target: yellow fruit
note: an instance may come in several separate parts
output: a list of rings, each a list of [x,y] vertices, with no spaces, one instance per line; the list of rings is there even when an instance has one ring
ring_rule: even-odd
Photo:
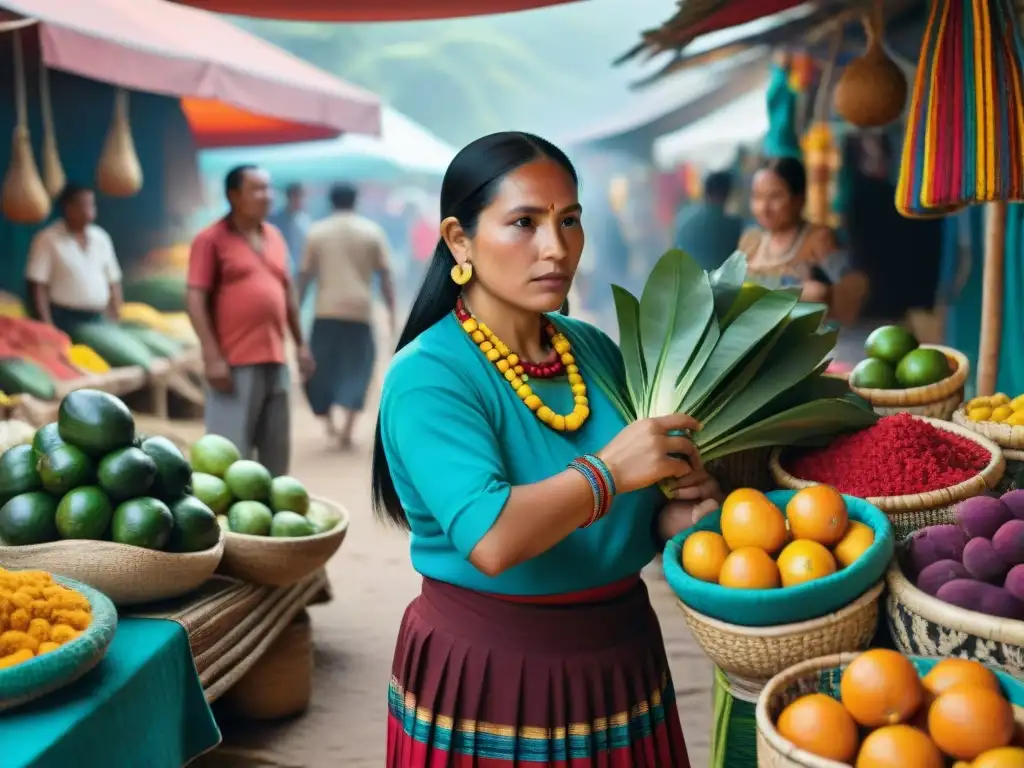
[[[840,566],[844,568],[849,566],[863,555],[874,542],[874,533],[871,527],[863,523],[855,521],[850,521],[849,526],[845,535],[832,550],[833,555]]]
[[[787,540],[786,520],[781,511],[761,492],[751,489],[738,489],[729,494],[723,504],[720,523],[722,535],[731,550],[747,547],[757,547],[770,554],[778,552]]]
[[[997,393],[989,397],[989,404],[994,407],[1010,404],[1010,398],[1004,393]]]
[[[992,413],[992,408],[988,406],[977,406],[968,410],[967,414],[969,419],[976,422],[987,421],[991,419]]]
[[[987,751],[980,755],[971,764],[961,763],[969,768],[1024,768],[1024,749],[1017,747],[1005,747]]]
[[[1024,410],[1020,411],[1016,411],[1004,422],[1008,425],[1013,426],[1024,426]]]
[[[1020,410],[1024,410],[1024,393],[1014,398],[1010,403],[1011,406],[1015,411]]]
[[[980,396],[972,399],[967,403],[966,408],[968,411],[979,407],[991,407],[990,398],[986,396]]]
[[[836,570],[836,561],[827,548],[817,542],[808,540],[796,540],[787,545],[779,555],[777,561],[783,587],[794,586],[833,574]]]
[[[1001,405],[992,409],[991,420],[997,422],[1002,423],[1012,416],[1014,412],[1008,405]]]
[[[709,531],[699,531],[688,536],[683,545],[681,559],[684,570],[692,577],[706,582],[717,583],[722,566],[729,554],[729,549],[724,539],[720,534]]]

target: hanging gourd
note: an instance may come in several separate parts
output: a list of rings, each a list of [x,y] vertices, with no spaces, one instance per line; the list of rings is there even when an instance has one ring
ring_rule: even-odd
[[[42,178],[46,191],[52,199],[57,197],[66,184],[66,176],[61,161],[58,149],[49,87],[48,70],[44,63],[40,63],[40,99],[43,127],[42,160]]]
[[[28,124],[28,115],[25,72],[20,32],[15,30],[13,40],[16,107],[17,122],[13,134],[10,161],[3,183],[2,192],[2,209],[4,217],[12,222],[22,224],[34,224],[44,221],[50,213],[51,204],[34,158]]]
[[[97,187],[104,194],[115,197],[130,197],[139,192],[143,184],[143,174],[133,141],[129,119],[128,92],[118,88],[115,95],[114,113],[97,169]]]
[[[883,46],[882,0],[876,0],[875,13],[871,16],[866,16],[863,21],[867,37],[867,48],[864,54],[848,64],[834,89],[833,101],[836,112],[851,124],[863,128],[872,128],[884,126],[896,120],[901,116],[907,100],[908,88],[905,74],[886,52]]]

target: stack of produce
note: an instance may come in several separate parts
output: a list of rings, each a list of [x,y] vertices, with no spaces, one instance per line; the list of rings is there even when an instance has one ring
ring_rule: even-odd
[[[144,330],[152,332],[149,338],[158,340],[162,338],[175,342],[175,354],[180,353],[182,346],[189,346],[195,343],[195,335],[186,313],[164,313],[140,302],[130,302],[123,305],[120,312],[121,327]]]
[[[17,318],[27,317],[24,305],[18,297],[10,293],[4,291],[0,291],[0,317]]]
[[[1013,706],[1007,698],[996,674],[976,661],[949,659],[937,662],[922,678],[912,660],[890,649],[873,649],[856,656],[842,673],[837,699],[825,693],[810,693],[797,698],[780,712],[774,724],[778,735],[805,753],[859,768],[943,768],[957,760],[956,768],[1017,768],[1024,765],[1024,748],[1014,740],[1018,737]]]
[[[50,652],[75,639],[89,627],[92,619],[90,602],[77,591],[55,582],[49,573],[38,571],[10,571],[0,568],[0,604],[5,607],[0,612],[0,669],[8,668]]]
[[[998,393],[991,396],[974,398],[967,403],[965,410],[968,419],[973,422],[992,422],[1014,426],[1024,426],[1024,395],[1019,395],[1011,399],[1006,393]]]
[[[762,493],[749,489],[740,489],[730,494],[723,504],[720,521],[721,532],[699,531],[687,537],[682,550],[682,567],[692,577],[735,589],[770,589],[793,586],[824,577],[853,564],[874,542],[874,531],[863,523],[849,520],[846,503],[841,494],[831,487],[819,485],[798,492],[787,504],[785,514]]]
[[[195,552],[210,549],[219,543],[220,531],[211,508],[191,494],[192,468],[170,439],[138,435],[130,411],[119,398],[97,390],[82,389],[71,392],[61,402],[57,421],[39,428],[30,445],[16,445],[0,455],[0,538],[8,546],[32,545],[59,540],[109,540],[120,544],[176,552]]]
[[[733,254],[722,267],[709,274],[684,252],[675,250],[663,255],[647,280],[640,301],[620,286],[613,286],[626,381],[597,375],[596,381],[628,421],[686,411],[704,425],[692,438],[707,462],[749,450],[779,445],[822,444],[836,434],[868,426],[878,418],[863,400],[850,393],[847,383],[825,374],[836,340],[836,332],[821,328],[827,307],[799,302],[799,289],[769,290],[745,281],[747,266],[743,253]]]
[[[1014,490],[1000,497],[980,496],[966,500],[957,507],[955,524],[929,526],[915,533],[908,542],[906,562],[915,585],[926,593],[958,607],[1005,618],[1024,620],[1024,490]]]
[[[145,275],[128,281],[124,287],[124,293],[126,300],[146,304],[162,312],[184,312],[186,307],[187,284],[184,269],[180,273],[154,274]]]
[[[864,349],[866,358],[856,365],[850,375],[850,384],[860,389],[906,389],[929,386],[949,377],[955,370],[947,356],[940,350],[933,347],[921,347],[915,335],[900,326],[890,325],[877,328],[867,338]]]
[[[223,436],[209,434],[199,439],[190,449],[193,493],[216,513],[221,527],[231,533],[284,538],[306,537],[333,530],[341,521],[341,517],[324,505],[310,499],[308,491],[298,480],[290,476],[272,477],[270,472],[258,462],[241,458],[237,447]]]

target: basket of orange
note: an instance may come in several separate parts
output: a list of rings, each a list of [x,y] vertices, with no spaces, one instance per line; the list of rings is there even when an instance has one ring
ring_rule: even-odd
[[[806,658],[866,648],[876,631],[883,577],[894,552],[893,528],[884,514],[863,500],[842,495],[828,486],[815,486],[799,491],[774,491],[767,494],[742,488],[728,495],[721,510],[709,515],[667,543],[663,559],[666,579],[676,594],[689,627],[707,655],[735,682],[740,678],[755,690],[776,673]]]
[[[912,658],[887,649],[874,649],[861,653],[813,659],[789,668],[770,680],[761,693],[755,710],[758,765],[764,768],[840,768],[854,765],[860,768],[942,768],[953,763],[958,768],[1017,768],[1024,765],[1024,741],[1020,740],[1024,721],[1024,686],[1013,677],[972,660]]]

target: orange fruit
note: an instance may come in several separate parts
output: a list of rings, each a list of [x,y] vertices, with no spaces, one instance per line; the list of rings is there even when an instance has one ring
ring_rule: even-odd
[[[1024,749],[1017,747],[1004,747],[988,751],[980,755],[970,764],[970,768],[1024,768]]]
[[[859,737],[856,723],[840,702],[824,694],[817,693],[804,696],[794,701],[783,710],[778,719],[776,726],[780,735],[799,748],[817,756],[845,763],[851,763],[857,752]]]
[[[832,551],[834,556],[840,567],[847,567],[860,558],[874,542],[874,532],[871,527],[863,523],[851,520],[844,536],[834,547]]]
[[[687,537],[683,545],[681,559],[684,570],[691,576],[702,581],[717,583],[722,566],[730,552],[724,538],[720,534],[709,531],[698,531]]]
[[[979,662],[965,659],[949,658],[939,662],[922,679],[922,684],[934,696],[938,696],[954,685],[967,684],[978,687],[988,688],[1001,695],[1002,693],[998,679],[992,671]]]
[[[961,683],[947,689],[937,697],[929,710],[928,721],[929,733],[938,747],[950,757],[970,761],[987,751],[1008,746],[1014,737],[1015,729],[1012,706],[1003,696],[990,688]]]
[[[758,547],[770,554],[775,554],[783,547],[787,539],[786,520],[781,511],[761,492],[751,489],[737,489],[728,495],[723,504],[720,521],[722,534],[731,551],[745,547]]]
[[[830,547],[838,543],[846,533],[849,521],[845,501],[840,493],[829,485],[816,485],[798,491],[790,500],[786,507],[786,514],[793,538],[811,540]]]
[[[718,582],[722,586],[741,589],[766,589],[780,587],[780,577],[777,565],[764,550],[757,547],[744,547],[732,551],[725,560],[720,571]]]
[[[778,556],[777,563],[783,587],[790,587],[830,575],[836,571],[836,562],[829,550],[815,541],[800,539],[789,543]]]
[[[916,729],[906,725],[890,725],[875,730],[866,737],[857,756],[855,768],[943,768],[945,762],[938,748],[927,735]]]
[[[860,654],[850,664],[841,677],[840,690],[842,703],[859,724],[870,728],[905,723],[910,720],[922,704],[925,692],[914,666],[906,657],[893,650],[885,649],[871,649]]]

